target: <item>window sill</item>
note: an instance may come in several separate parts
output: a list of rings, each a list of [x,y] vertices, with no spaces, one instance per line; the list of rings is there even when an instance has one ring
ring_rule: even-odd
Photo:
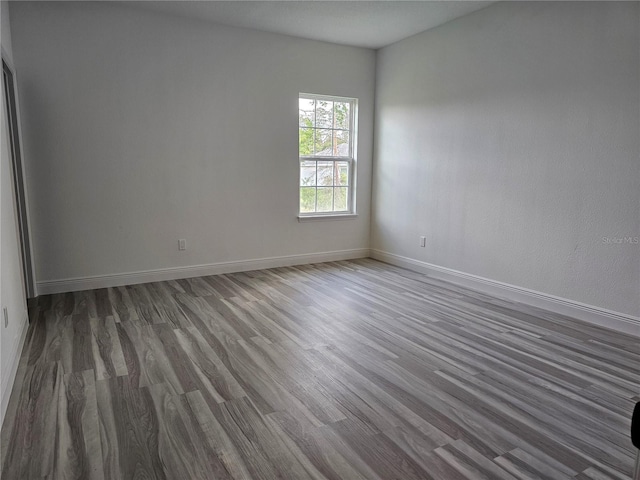
[[[343,220],[354,219],[359,216],[356,214],[348,213],[346,214],[336,214],[314,215],[299,215],[297,218],[300,223],[318,221]]]

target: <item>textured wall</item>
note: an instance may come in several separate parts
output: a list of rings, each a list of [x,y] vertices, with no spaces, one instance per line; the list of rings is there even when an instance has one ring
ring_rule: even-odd
[[[368,248],[375,56],[373,51],[224,26],[131,8],[109,2],[18,2],[11,6],[15,63],[20,73],[22,108],[37,280],[42,281],[329,251]],[[344,221],[298,223],[298,170],[297,107],[299,91],[359,98],[358,219]],[[178,252],[178,238],[187,238],[188,251]]]
[[[377,59],[376,114],[372,239],[373,248],[468,273],[627,314],[640,315],[640,245],[614,240],[640,236],[640,150],[639,3],[633,2],[503,2],[380,50]],[[427,248],[419,248],[418,235],[427,235]]]

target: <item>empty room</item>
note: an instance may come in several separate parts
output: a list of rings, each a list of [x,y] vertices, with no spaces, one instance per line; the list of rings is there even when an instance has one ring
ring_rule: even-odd
[[[332,480],[640,480],[640,1],[32,1],[0,1],[3,77],[0,188],[1,203],[0,366],[1,479]]]

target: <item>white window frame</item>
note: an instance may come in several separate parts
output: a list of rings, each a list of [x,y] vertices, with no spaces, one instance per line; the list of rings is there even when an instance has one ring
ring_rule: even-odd
[[[349,103],[349,156],[319,156],[315,155],[305,156],[299,156],[298,177],[298,217],[299,221],[313,220],[318,219],[333,219],[352,218],[357,216],[355,199],[356,183],[357,121],[358,99],[356,98],[326,95],[322,94],[299,93],[298,99],[305,99],[331,101],[336,102]],[[300,212],[300,193],[301,189],[300,180],[300,169],[303,161],[326,162],[347,162],[349,170],[348,174],[347,197],[347,211],[311,212]],[[318,188],[317,181],[317,172],[316,174],[316,183],[315,187]],[[298,135],[300,131],[300,126],[298,121]],[[326,128],[326,130],[337,130],[332,128]],[[317,207],[317,191],[316,193],[316,209]]]

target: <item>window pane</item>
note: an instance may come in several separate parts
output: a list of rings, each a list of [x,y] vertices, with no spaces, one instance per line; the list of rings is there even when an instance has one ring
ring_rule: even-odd
[[[306,213],[315,212],[316,192],[315,187],[300,187],[300,213]]]
[[[355,139],[353,128],[356,100],[327,97],[321,95],[301,94],[299,98],[299,152],[300,158],[299,189],[301,214],[329,213],[336,212],[342,214],[350,211],[353,192],[351,188],[351,169],[354,164],[352,159]]]
[[[336,145],[335,154],[337,156],[342,156],[346,157],[350,156],[349,131],[343,131],[337,130],[339,131],[335,131],[335,141]]]
[[[314,136],[314,130],[310,128],[299,128],[299,156],[310,156],[314,154],[313,148]]]
[[[334,108],[335,128],[344,129],[350,129],[350,104],[347,102],[334,102]]]
[[[319,187],[317,190],[317,212],[328,212],[333,210],[333,187]]]
[[[322,186],[329,186],[333,185],[333,178],[334,162],[318,161],[317,178],[317,185]]]
[[[300,165],[300,186],[316,186],[316,161],[303,161]]]
[[[332,156],[332,130],[323,130],[319,129],[315,131],[315,155],[322,156]]]
[[[349,162],[335,162],[334,175],[334,185],[347,186],[349,179]]]
[[[324,100],[316,100],[316,127],[321,128],[333,128],[333,102]]]
[[[299,98],[299,126],[306,127],[314,127],[314,120],[315,100],[303,98]]]
[[[334,211],[347,211],[347,207],[348,189],[347,187],[338,187],[334,189]]]

